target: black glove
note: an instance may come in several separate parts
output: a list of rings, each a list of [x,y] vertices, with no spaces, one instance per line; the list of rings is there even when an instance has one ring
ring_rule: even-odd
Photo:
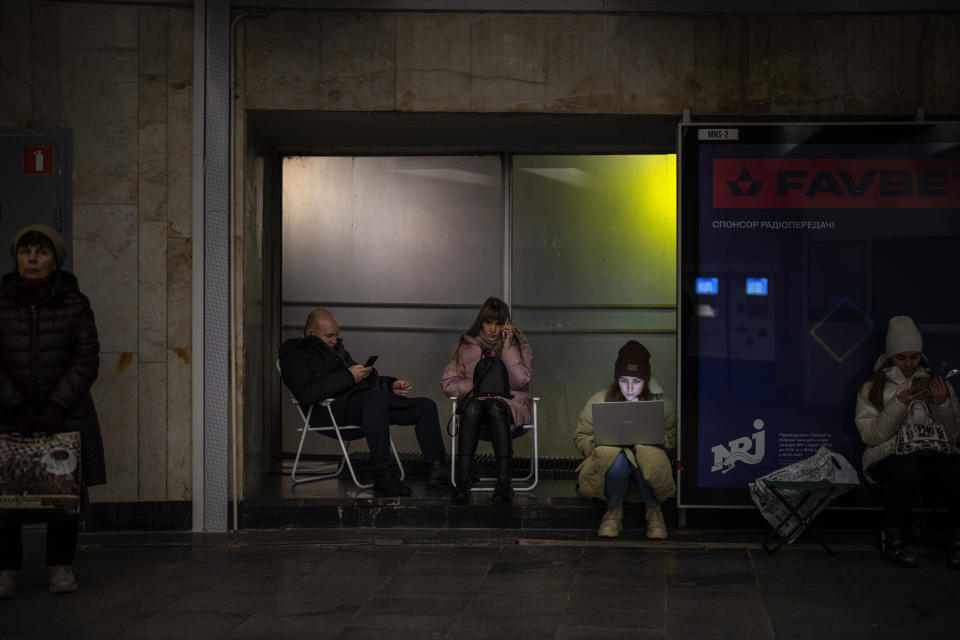
[[[37,426],[37,430],[47,433],[56,433],[60,431],[63,425],[65,416],[65,412],[63,408],[54,402],[47,401],[36,418]]]
[[[29,402],[23,402],[12,410],[11,414],[12,422],[19,433],[26,435],[34,433],[37,425],[37,416],[34,408]]]

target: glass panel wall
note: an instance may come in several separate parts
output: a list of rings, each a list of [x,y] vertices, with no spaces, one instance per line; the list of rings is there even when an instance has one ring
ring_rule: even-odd
[[[359,362],[378,354],[377,371],[412,381],[415,393],[438,401],[442,419],[449,416],[448,401],[440,391],[439,377],[460,332],[470,324],[480,303],[489,295],[500,295],[503,288],[503,190],[500,156],[416,157],[288,157],[283,164],[283,339],[302,335],[305,317],[314,307],[328,307],[338,318],[346,347]],[[282,450],[286,454],[296,450],[296,412],[289,403],[284,403]],[[393,435],[399,450],[419,451],[411,429],[400,429]],[[334,451],[324,439],[313,439],[312,453]]]
[[[644,343],[652,354],[653,371],[671,401],[676,402],[675,334],[676,248],[675,155],[658,156],[515,156],[512,160],[509,215],[505,212],[500,156],[392,157],[292,157],[285,159],[283,177],[283,338],[301,335],[307,312],[322,305],[337,314],[346,346],[358,361],[376,353],[378,371],[410,379],[417,393],[437,400],[442,422],[449,418],[451,408],[439,388],[439,378],[460,333],[471,323],[481,302],[490,295],[505,297],[503,282],[509,280],[515,324],[527,333],[535,353],[534,393],[541,397],[541,456],[575,457],[572,441],[577,414],[591,393],[611,383],[617,349],[631,337]],[[283,451],[288,454],[296,449],[296,413],[284,402]],[[399,429],[394,436],[401,450],[418,452],[412,430]],[[309,451],[324,453],[334,450],[322,441]],[[525,455],[527,445],[518,443],[518,454]],[[504,273],[505,247],[510,257]]]
[[[676,160],[674,155],[638,156],[515,156],[512,174],[512,298],[515,321],[528,334],[535,353],[534,393],[542,398],[540,420],[544,456],[574,457],[573,436],[577,415],[592,393],[611,384],[618,347],[631,338],[642,342],[652,354],[652,370],[670,400],[676,404],[676,363],[675,317],[676,293]]]

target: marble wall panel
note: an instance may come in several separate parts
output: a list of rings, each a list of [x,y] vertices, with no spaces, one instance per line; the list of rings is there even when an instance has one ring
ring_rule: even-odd
[[[187,350],[191,347],[192,333],[192,291],[191,287],[192,271],[192,254],[191,239],[167,236],[167,344],[169,348]]]
[[[685,108],[692,106],[695,87],[695,39],[693,18],[686,16],[625,16],[611,20],[612,32],[611,45],[619,59],[620,111],[624,113],[657,114],[678,114]]]
[[[167,30],[167,42],[166,47],[167,57],[166,66],[169,79],[171,83],[192,83],[193,75],[193,8],[170,8],[166,10]]]
[[[167,320],[167,294],[165,282],[142,282],[139,286],[139,353],[142,361],[152,363],[165,361],[166,354]]]
[[[927,114],[942,115],[955,115],[960,113],[960,66],[957,62],[960,58],[960,13],[924,16],[924,34],[922,56],[922,75],[921,104],[925,107]]]
[[[546,53],[546,102],[544,110],[551,112],[600,113],[616,113],[619,109],[619,68],[616,54],[611,50],[608,40],[608,25],[611,18],[607,16],[586,14],[556,14],[542,17],[547,32]]]
[[[167,117],[168,113],[167,96],[168,84],[165,75],[141,75],[139,81],[138,160],[138,193],[139,215],[142,220],[156,220],[167,222],[167,195],[168,187],[167,164],[168,160],[167,143]]]
[[[814,115],[843,114],[844,96],[844,52],[845,22],[842,17],[830,16],[792,16],[771,19],[771,58],[770,89],[772,113]]]
[[[176,501],[192,499],[192,394],[191,383],[192,377],[191,352],[189,348],[176,348],[168,351],[167,367],[166,460],[167,465],[166,476],[166,499]]]
[[[918,74],[922,37],[923,15],[861,15],[845,17],[845,88],[844,113],[848,115],[911,115],[920,104],[920,92],[921,80]]]
[[[72,49],[62,52],[62,80],[64,120],[74,131],[74,203],[136,203],[138,180],[138,110],[137,53],[133,51],[99,51]]]
[[[192,130],[193,124],[192,101],[192,50],[192,14],[190,10],[170,9],[168,15],[167,71],[168,75],[167,102],[167,205],[168,233],[175,237],[190,237],[192,233]]]
[[[139,225],[139,352],[141,363],[162,363],[166,361],[167,316],[167,233],[165,221],[147,222],[141,221]]]
[[[175,84],[171,83],[167,96],[168,123],[167,128],[167,205],[166,210],[169,235],[177,237],[190,237],[193,231],[192,226],[192,135],[193,120],[192,111],[192,84],[176,89]]]
[[[321,20],[320,43],[320,108],[327,110],[391,110],[395,108],[396,85],[396,14],[377,13],[334,13],[325,15]]]
[[[32,103],[31,35],[30,31],[31,15],[29,3],[21,2],[0,3],[0,73],[0,126],[26,126],[31,117]]]
[[[146,75],[166,75],[167,71],[168,21],[168,10],[161,7],[144,6],[139,9],[137,29],[137,46],[139,53],[139,73]]]
[[[138,46],[138,8],[134,6],[127,6],[115,4],[73,3],[61,3],[59,9],[61,37],[60,43],[63,48],[78,49],[119,49],[136,50]]]
[[[33,4],[31,29],[32,47],[32,116],[35,126],[46,127],[61,126],[61,94],[60,71],[61,65],[60,34],[59,7],[52,3]]]
[[[139,212],[141,220],[157,220],[166,221],[167,193],[167,92],[168,88],[167,67],[167,12],[159,7],[143,7],[139,15],[139,30],[140,46],[138,60],[139,85],[138,144],[139,169],[138,184]]]
[[[91,390],[100,421],[104,444],[107,478],[107,484],[91,488],[90,494],[93,501],[137,501],[139,492],[138,396],[139,382],[137,355],[132,352],[103,351],[99,376]],[[103,345],[103,334],[101,330],[101,345]]]
[[[167,485],[167,361],[163,359],[157,363],[139,363],[138,441],[138,466],[139,484],[138,499],[142,501],[161,501],[166,499]]]
[[[693,109],[696,114],[764,114],[770,111],[769,78],[769,18],[765,16],[741,17],[715,16],[698,16],[695,20],[695,93]]]
[[[139,232],[136,205],[88,205],[76,204],[74,208],[74,230],[77,248],[74,263],[81,289],[90,299],[96,318],[102,350],[108,352],[136,352],[138,347],[138,250]]]
[[[251,17],[241,23],[244,34],[244,69],[243,102],[248,109],[318,109],[320,105],[320,12],[287,11],[270,13],[267,17]]]
[[[459,13],[444,13],[422,14],[397,14],[397,109],[412,111],[466,111],[470,109],[471,64],[471,32],[473,16]]]
[[[508,111],[535,112],[543,109],[546,101],[547,73],[547,39],[538,27],[538,17],[533,15],[484,15],[476,17],[472,25],[472,75],[470,100],[472,111]]]

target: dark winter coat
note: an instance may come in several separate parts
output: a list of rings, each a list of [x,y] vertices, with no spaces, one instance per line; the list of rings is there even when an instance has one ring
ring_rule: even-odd
[[[93,313],[88,298],[79,291],[76,277],[66,271],[56,270],[51,276],[51,284],[45,295],[34,305],[26,305],[18,294],[20,278],[16,272],[5,274],[0,282],[0,432],[17,431],[12,421],[12,412],[25,401],[41,408],[47,401],[57,405],[65,411],[62,431],[79,431],[81,435],[81,458],[83,483],[88,486],[106,483],[105,461],[99,422],[90,391],[99,371],[99,341]]]
[[[390,391],[396,378],[381,376],[374,369],[368,377],[357,383],[348,368],[357,364],[343,346],[342,341],[338,340],[335,348],[331,348],[315,335],[287,340],[281,345],[279,354],[282,379],[292,395],[305,408],[329,398],[334,398],[332,409],[338,424],[345,424],[345,409],[350,396],[359,391],[367,389],[380,389],[389,395],[390,403],[393,407],[405,406],[413,402],[396,396]],[[324,417],[329,421],[325,411],[315,411],[310,421],[316,426],[324,426]]]

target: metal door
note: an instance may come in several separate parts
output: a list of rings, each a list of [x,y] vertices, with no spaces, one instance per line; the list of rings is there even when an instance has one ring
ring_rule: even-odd
[[[72,142],[71,130],[66,128],[44,129],[26,129],[0,128],[0,247],[5,247],[19,229],[29,224],[42,223],[56,228],[69,248],[72,240],[71,189],[70,174]],[[68,251],[65,269],[72,270],[72,251]]]

